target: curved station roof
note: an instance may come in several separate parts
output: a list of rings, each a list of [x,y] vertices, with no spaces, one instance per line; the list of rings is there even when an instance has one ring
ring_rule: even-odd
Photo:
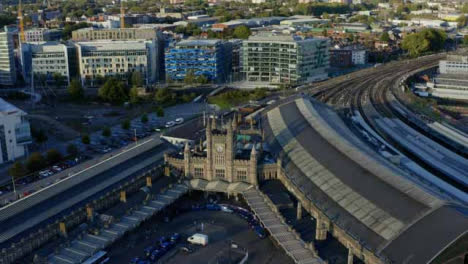
[[[306,97],[293,97],[269,106],[263,113],[263,124],[267,141],[273,154],[282,158],[282,165],[287,178],[317,207],[336,225],[340,227],[366,247],[380,256],[396,263],[427,263],[468,230],[468,206],[447,201],[434,190],[415,181],[408,174],[381,157],[353,134],[331,108]]]

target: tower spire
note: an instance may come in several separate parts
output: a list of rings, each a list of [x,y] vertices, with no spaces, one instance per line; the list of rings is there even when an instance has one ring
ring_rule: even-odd
[[[22,2],[23,1],[19,0],[18,11],[18,15],[20,26],[20,42],[25,42],[24,24],[22,9]]]

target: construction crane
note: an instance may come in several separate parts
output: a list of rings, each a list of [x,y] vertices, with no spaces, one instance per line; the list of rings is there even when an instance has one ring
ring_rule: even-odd
[[[22,4],[21,0],[19,0],[18,11],[18,15],[20,26],[20,42],[25,42],[24,24],[22,10]]]
[[[120,17],[121,15],[120,22],[120,28],[123,29],[125,28],[125,23],[124,19],[125,15],[125,11],[123,2],[125,1],[121,0],[120,1],[120,5],[121,3],[120,10]]]

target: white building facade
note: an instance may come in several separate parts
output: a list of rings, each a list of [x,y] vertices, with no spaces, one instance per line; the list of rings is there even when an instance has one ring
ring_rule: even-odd
[[[31,143],[32,141],[29,122],[25,120],[26,113],[20,109],[0,98],[0,153],[1,151],[0,159],[0,163],[3,163],[14,160],[27,154],[27,144]]]
[[[0,32],[0,86],[13,86],[16,82],[16,71],[15,67],[14,48],[13,37],[11,33],[7,32]]]
[[[68,85],[70,81],[69,54],[69,47],[63,44],[56,42],[38,42],[36,43],[23,43],[21,46],[23,75],[27,83],[30,83],[31,79],[31,73],[33,73],[35,77],[41,75],[50,78],[55,74],[58,74],[64,78]]]
[[[101,77],[112,76],[118,77],[121,76],[127,76],[135,72],[140,72],[145,84],[147,85],[155,83],[158,79],[159,66],[157,62],[157,44],[156,40],[137,40],[133,41],[108,41],[80,42],[76,43],[78,58],[78,66],[79,75],[84,86],[95,86],[95,80]]]

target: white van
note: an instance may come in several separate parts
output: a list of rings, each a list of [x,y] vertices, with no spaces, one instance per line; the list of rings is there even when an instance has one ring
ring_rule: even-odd
[[[188,238],[187,241],[192,244],[196,244],[200,245],[205,246],[207,245],[209,240],[208,241],[208,236],[204,234],[196,233]]]

